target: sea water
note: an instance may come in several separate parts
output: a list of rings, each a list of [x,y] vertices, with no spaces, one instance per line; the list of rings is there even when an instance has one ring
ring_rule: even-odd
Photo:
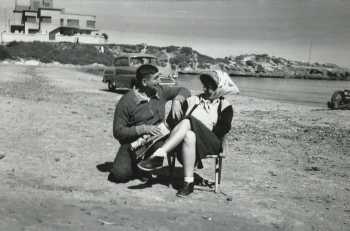
[[[350,89],[350,81],[339,81],[294,79],[259,78],[249,77],[231,77],[240,90],[240,94],[244,96],[257,97],[255,98],[278,100],[278,101],[319,106],[326,106],[327,101],[329,101],[334,91],[348,89]],[[197,92],[201,92],[202,88],[198,75],[180,75],[177,83],[181,86],[187,87]]]

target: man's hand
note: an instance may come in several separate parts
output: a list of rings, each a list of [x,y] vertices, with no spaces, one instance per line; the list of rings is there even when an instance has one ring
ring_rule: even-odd
[[[158,126],[154,125],[152,127],[151,125],[148,131],[149,134],[154,135],[159,135],[163,134],[161,132],[161,130]]]
[[[153,135],[161,135],[162,133],[162,129],[156,125],[138,125],[140,126],[136,126],[136,131],[138,135],[148,134]]]
[[[147,134],[156,135],[160,135],[162,134],[161,130],[162,129],[155,125],[146,125],[146,132]]]
[[[181,119],[183,113],[182,112],[181,102],[178,100],[173,100],[172,103],[171,112],[172,110],[172,117],[175,119],[179,119],[177,120]]]

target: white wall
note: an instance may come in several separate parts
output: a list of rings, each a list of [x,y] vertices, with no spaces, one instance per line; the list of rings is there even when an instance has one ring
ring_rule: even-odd
[[[65,36],[60,34],[56,34],[56,42],[70,42],[74,43],[77,42],[78,39],[79,43],[90,44],[104,44],[105,42],[104,37],[99,35],[85,35],[85,34],[70,36]]]
[[[79,38],[79,43],[90,44],[104,44],[105,42],[104,37],[99,35],[82,35],[66,36],[59,34],[56,35],[56,40],[49,40],[49,35],[47,34],[32,34],[12,33],[4,32],[6,33],[1,33],[1,42],[7,43],[13,41],[34,42],[32,41],[51,42],[68,42],[75,43]]]
[[[48,35],[38,34],[23,34],[17,33],[19,34],[13,33],[2,33],[1,36],[2,41],[1,42],[7,43],[13,41],[20,41],[27,42],[38,41],[45,42],[49,41],[49,37]]]

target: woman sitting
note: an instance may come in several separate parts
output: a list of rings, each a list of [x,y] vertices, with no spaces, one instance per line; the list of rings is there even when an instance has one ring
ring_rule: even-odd
[[[160,148],[157,149],[148,159],[141,161],[137,166],[144,171],[151,171],[162,167],[164,157],[175,148],[181,148],[181,155],[180,159],[184,168],[184,183],[182,188],[177,192],[177,196],[186,196],[193,192],[194,184],[194,167],[202,168],[202,164],[201,160],[208,155],[219,154],[222,149],[222,140],[225,135],[231,129],[231,125],[233,114],[233,109],[231,104],[223,97],[226,95],[239,93],[239,90],[230,78],[227,73],[220,71],[212,71],[200,74],[200,79],[203,86],[203,93],[199,95],[190,97],[185,101],[184,106],[185,116],[174,128],[171,132],[169,137]]]

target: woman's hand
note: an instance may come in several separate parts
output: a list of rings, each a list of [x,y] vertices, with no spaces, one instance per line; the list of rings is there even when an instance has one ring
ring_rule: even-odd
[[[178,120],[181,119],[183,113],[182,112],[181,102],[178,100],[173,100],[172,103],[171,112],[172,110],[172,116],[173,118]]]

